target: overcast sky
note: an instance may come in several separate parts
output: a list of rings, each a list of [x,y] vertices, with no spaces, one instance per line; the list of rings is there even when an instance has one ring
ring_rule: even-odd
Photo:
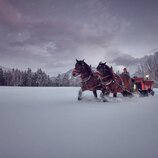
[[[16,67],[21,69],[25,69],[29,67],[35,70],[40,67],[51,75],[55,75],[59,73],[64,72],[74,67],[75,59],[85,59],[87,63],[96,66],[101,60],[106,61],[113,60],[117,62],[117,56],[119,59],[125,57],[126,61],[121,59],[122,63],[142,56],[150,54],[157,50],[158,46],[158,0],[0,0],[0,65],[7,67]]]

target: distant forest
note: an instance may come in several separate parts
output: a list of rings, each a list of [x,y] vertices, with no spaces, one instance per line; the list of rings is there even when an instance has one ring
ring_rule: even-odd
[[[37,70],[37,72],[32,72],[32,71],[29,67],[28,70],[24,71],[19,70],[19,69],[6,70],[4,71],[1,67],[0,69],[0,85],[3,86],[51,86],[51,80],[49,76],[44,72],[40,69]]]
[[[59,74],[55,79],[52,80],[49,75],[48,75],[43,71],[40,69],[39,69],[35,72],[33,72],[30,68],[26,69],[28,70],[22,71],[18,69],[6,70],[2,70],[4,69],[0,68],[0,86],[14,86],[33,87],[31,86],[38,87],[43,87],[56,86],[54,87],[61,86],[69,86],[69,82],[68,77],[67,79],[65,75],[65,77],[61,79]]]
[[[56,86],[54,87],[61,86],[76,86],[76,83],[72,84],[70,84],[70,81],[67,74],[61,77],[60,73],[57,77],[56,77],[52,79],[52,78],[43,71],[40,69],[39,69],[35,72],[33,72],[30,68],[26,69],[28,70],[22,71],[18,69],[4,70],[1,67],[0,69],[0,86],[28,86],[33,87],[31,86],[37,87],[41,87]]]

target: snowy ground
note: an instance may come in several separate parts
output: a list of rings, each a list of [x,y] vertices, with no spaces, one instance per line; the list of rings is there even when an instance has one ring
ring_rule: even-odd
[[[99,102],[93,99],[92,93],[87,92],[81,102],[77,101],[77,96],[78,88],[29,88],[7,87],[0,87],[0,158],[158,158],[158,90],[153,98],[152,96],[143,98],[133,97],[135,98],[123,98],[120,96],[116,99],[109,98],[109,102],[107,103]]]

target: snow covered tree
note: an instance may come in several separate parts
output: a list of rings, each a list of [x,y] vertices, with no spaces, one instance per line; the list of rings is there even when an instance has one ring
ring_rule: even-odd
[[[58,75],[55,80],[55,86],[62,86],[62,81],[61,74],[58,74]]]
[[[29,67],[26,73],[27,79],[26,85],[28,86],[32,86],[32,82],[33,74],[31,69]]]
[[[69,86],[70,82],[69,79],[69,75],[66,73],[63,78],[62,83],[63,86]]]
[[[38,69],[36,73],[36,85],[39,86],[50,86],[51,85],[51,81],[48,75],[40,69]]]

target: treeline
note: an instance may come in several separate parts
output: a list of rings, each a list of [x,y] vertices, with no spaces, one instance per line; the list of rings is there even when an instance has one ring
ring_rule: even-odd
[[[36,72],[32,72],[32,71],[29,67],[27,70],[23,71],[22,71],[18,69],[7,70],[7,71],[0,68],[0,86],[54,86],[51,84],[53,84],[49,76],[45,72],[40,69],[39,68]]]
[[[71,72],[63,74],[57,74],[59,75],[55,77],[51,77],[45,73],[45,72],[40,69],[39,69],[35,72],[33,72],[30,68],[26,69],[28,70],[22,71],[18,69],[5,70],[0,67],[0,86],[15,86],[32,87],[46,87],[50,86],[55,87],[62,87],[75,86],[79,86],[79,78],[76,78],[72,77]]]

